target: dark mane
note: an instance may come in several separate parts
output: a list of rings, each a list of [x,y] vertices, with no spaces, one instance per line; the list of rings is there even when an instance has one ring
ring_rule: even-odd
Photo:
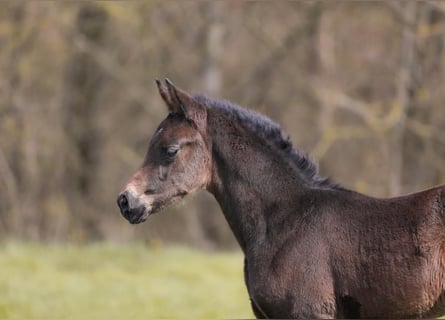
[[[226,100],[218,100],[199,94],[194,94],[193,98],[199,102],[211,108],[216,108],[224,111],[232,118],[243,125],[270,144],[282,151],[285,156],[296,166],[301,176],[309,183],[315,186],[331,188],[336,188],[339,186],[327,178],[319,176],[319,172],[318,165],[310,159],[308,155],[302,151],[293,147],[292,143],[288,134],[283,131],[279,125],[267,117],[260,114],[252,110],[246,109]]]

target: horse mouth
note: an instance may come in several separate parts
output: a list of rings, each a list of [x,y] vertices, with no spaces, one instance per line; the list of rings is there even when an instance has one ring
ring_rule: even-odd
[[[150,214],[147,212],[145,212],[145,213],[139,216],[134,216],[127,220],[132,224],[138,224],[143,222],[146,221],[146,220]]]
[[[184,192],[182,192],[170,197],[166,197],[155,200],[151,206],[149,211],[149,215],[151,215],[163,210],[167,207],[172,205],[183,198],[188,193]]]
[[[142,206],[138,208],[137,209],[121,211],[122,216],[131,224],[138,224],[145,221],[151,213],[149,209],[148,211],[144,206]]]
[[[132,210],[131,214],[123,214],[124,218],[128,220],[130,224],[139,224],[146,221],[148,217],[161,211],[167,207],[175,203],[184,197],[188,193],[182,192],[178,194],[171,197],[164,197],[156,200],[148,207],[142,206],[137,209]]]

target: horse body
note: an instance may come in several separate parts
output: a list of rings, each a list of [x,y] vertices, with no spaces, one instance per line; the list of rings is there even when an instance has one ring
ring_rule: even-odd
[[[168,83],[166,88],[158,82],[159,91],[171,113],[161,124],[153,138],[141,169],[132,177],[117,201],[123,215],[132,223],[140,223],[154,212],[198,189],[206,189],[214,195],[245,255],[245,281],[255,315],[259,318],[298,318],[429,317],[443,314],[445,310],[444,290],[445,286],[444,244],[445,240],[445,186],[402,197],[389,199],[377,199],[344,189],[319,176],[316,168],[308,158],[293,147],[281,128],[266,118],[223,101],[216,101],[200,96],[191,96]]]
[[[444,222],[443,210],[437,206],[443,198],[444,188],[436,188],[418,194],[394,199],[375,199],[345,191],[332,192],[324,190],[315,195],[307,195],[316,203],[305,220],[279,241],[282,245],[271,250],[266,263],[261,256],[263,270],[258,270],[254,256],[252,266],[247,268],[248,281],[255,289],[248,289],[261,313],[256,316],[302,318],[323,317],[332,318],[407,317],[436,316],[443,314],[444,266],[443,240]],[[341,207],[341,211],[332,211],[332,207]],[[248,254],[245,261],[250,264]],[[288,221],[286,225],[292,225],[292,221]],[[280,303],[272,302],[280,299]]]
[[[338,232],[331,229],[327,232],[331,246],[331,265],[333,269],[333,277],[337,294],[336,298],[340,301],[343,296],[354,300],[360,317],[414,317],[440,315],[443,311],[440,304],[436,304],[443,292],[445,283],[444,264],[445,217],[444,212],[444,188],[440,187],[407,196],[391,199],[375,199],[356,194],[343,200],[348,201],[345,209],[337,213],[329,222]]]

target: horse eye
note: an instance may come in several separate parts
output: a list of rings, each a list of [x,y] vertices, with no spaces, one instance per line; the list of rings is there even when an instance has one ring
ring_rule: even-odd
[[[167,147],[166,151],[166,155],[171,158],[175,156],[177,155],[175,154],[177,154],[179,150],[179,146],[170,146],[168,147]]]

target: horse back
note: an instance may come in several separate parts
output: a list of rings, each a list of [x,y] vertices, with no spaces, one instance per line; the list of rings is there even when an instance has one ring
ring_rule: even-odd
[[[369,197],[356,193],[341,195],[335,209],[328,209],[326,215],[326,226],[330,232],[323,231],[331,244],[330,255],[334,286],[339,299],[354,299],[360,306],[360,316],[389,316],[399,317],[431,315],[432,307],[439,314],[444,311],[438,301],[442,299],[445,283],[445,184],[431,189],[396,198],[380,199]],[[379,310],[380,314],[375,314],[375,310]]]

